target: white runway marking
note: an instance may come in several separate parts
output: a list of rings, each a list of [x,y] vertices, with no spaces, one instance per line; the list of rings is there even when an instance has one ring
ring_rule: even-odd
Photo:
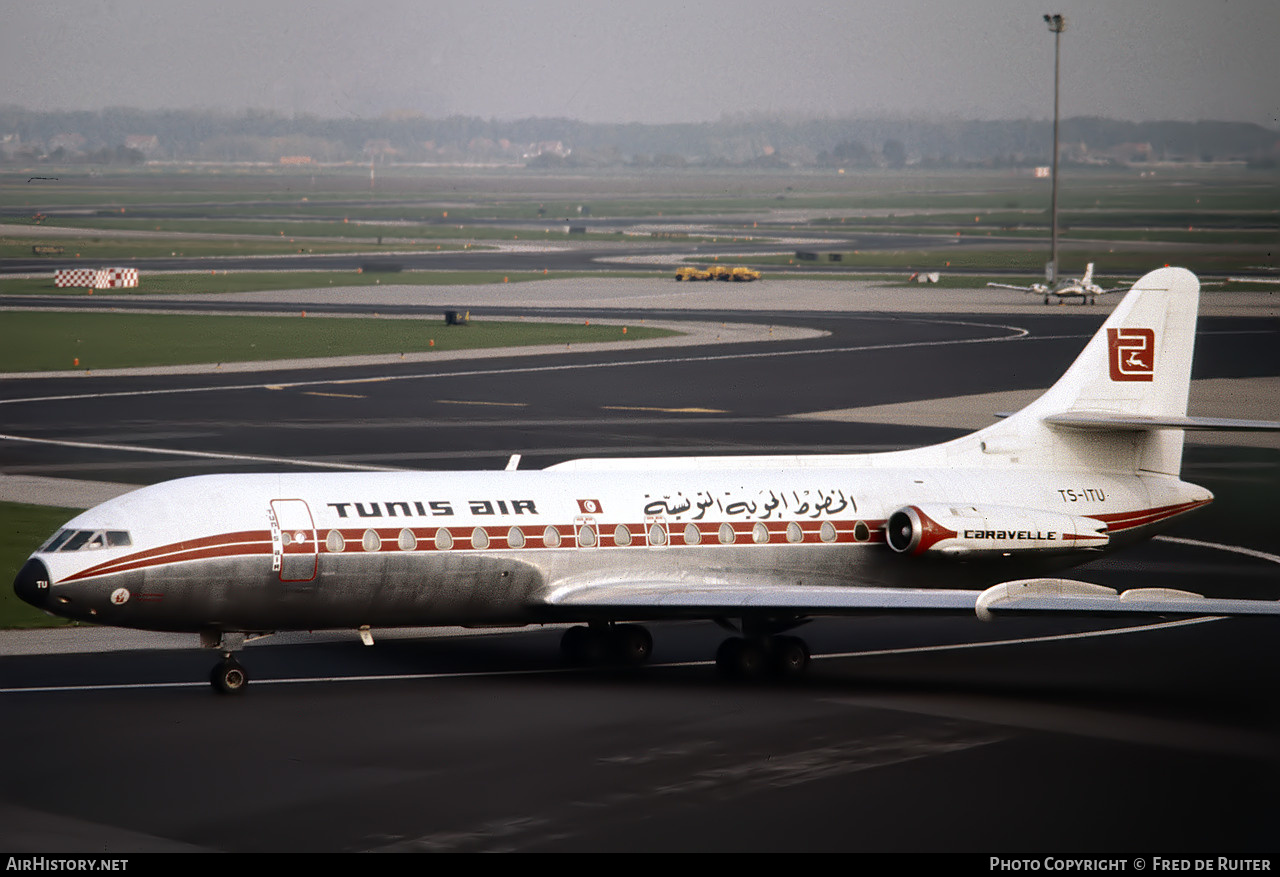
[[[28,437],[8,434],[0,434],[0,440],[88,449],[107,450],[248,462],[257,462],[325,468],[340,470],[356,470],[382,472],[406,471],[402,468],[345,462],[317,461],[297,458],[201,451],[133,445]]]
[[[1075,639],[1132,634],[1221,620],[1221,617],[1205,617],[1114,629],[973,643],[964,643],[813,655],[813,660],[885,656],[1019,645]],[[589,669],[563,667],[531,670],[483,671],[457,671],[430,673],[290,678],[286,679],[254,679],[251,687],[313,683],[417,681],[469,678],[487,678],[593,672]],[[0,688],[0,694],[168,689],[177,688],[208,688],[208,681],[137,683]],[[715,660],[658,663],[647,665],[652,669],[679,667],[714,667]]]
[[[591,369],[725,361],[794,356],[804,356],[1005,342],[1024,338],[1030,335],[1030,330],[1010,325],[944,320],[920,320],[931,323],[997,329],[1011,333],[1003,336],[915,342],[785,351],[765,351],[745,353],[624,360],[620,361],[452,371],[423,374],[400,374],[348,379],[320,379],[290,382],[271,382],[97,393],[83,393],[49,396],[0,399],[0,405],[27,403],[168,395],[261,389],[281,390],[327,386],[342,386],[389,381],[450,379],[464,377],[528,374]],[[519,356],[519,351],[513,351],[512,356]]]
[[[1231,552],[1253,557],[1275,563],[1280,564],[1280,556],[1252,549],[1181,537],[1158,535],[1153,537],[1155,540],[1198,547],[1204,547],[1222,551]]]
[[[1029,330],[1014,326],[963,321],[931,320],[925,322],[998,329],[1012,333],[1004,336],[804,350],[626,360],[618,362],[565,364],[553,366],[533,366],[497,369],[481,369],[425,374],[376,376],[364,378],[315,380],[283,383],[271,382],[213,387],[198,387],[80,394],[0,400],[0,405],[24,402],[64,401],[258,389],[275,391],[323,386],[343,386],[394,381],[537,373],[583,369],[624,367],[641,365],[720,361],[769,357],[821,355],[825,354],[1001,342],[1021,339],[1029,336]],[[215,459],[295,465],[342,470],[387,471],[403,471],[402,467],[391,467],[365,464],[317,461],[282,457],[159,448],[137,445],[116,444],[40,438],[0,433],[0,441],[4,440],[69,447]]]

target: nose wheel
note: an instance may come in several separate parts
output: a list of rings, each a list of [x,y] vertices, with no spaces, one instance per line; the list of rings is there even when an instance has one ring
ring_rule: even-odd
[[[247,671],[233,658],[227,657],[213,667],[211,674],[211,683],[214,690],[220,694],[237,694],[242,693],[249,683],[249,677]]]

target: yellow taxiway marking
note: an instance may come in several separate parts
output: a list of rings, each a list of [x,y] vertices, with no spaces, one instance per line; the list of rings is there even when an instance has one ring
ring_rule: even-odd
[[[601,406],[603,410],[642,411],[668,413],[706,414],[715,413],[727,413],[727,411],[721,409],[701,408],[697,407],[677,408],[630,406]]]
[[[484,406],[515,407],[527,407],[528,403],[506,402],[482,401],[456,400],[435,400],[437,404],[479,405]]]
[[[368,398],[363,395],[313,391],[303,391],[303,394],[308,395],[327,397],[349,398],[358,399]]]

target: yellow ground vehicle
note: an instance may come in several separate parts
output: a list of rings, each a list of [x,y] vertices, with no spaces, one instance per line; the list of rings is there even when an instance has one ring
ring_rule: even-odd
[[[707,271],[694,267],[682,267],[676,270],[675,277],[675,281],[688,281],[707,280],[711,279],[711,275]]]
[[[678,268],[675,274],[675,280],[680,281],[710,280],[731,281],[752,281],[761,279],[761,273],[757,270],[742,266],[730,267],[718,264],[713,264],[704,269],[688,266]]]

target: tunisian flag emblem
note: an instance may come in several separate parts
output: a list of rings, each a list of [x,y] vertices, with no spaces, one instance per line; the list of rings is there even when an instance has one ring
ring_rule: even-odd
[[[595,499],[579,499],[577,501],[580,511],[584,514],[598,514],[602,512],[602,507],[600,501]]]

